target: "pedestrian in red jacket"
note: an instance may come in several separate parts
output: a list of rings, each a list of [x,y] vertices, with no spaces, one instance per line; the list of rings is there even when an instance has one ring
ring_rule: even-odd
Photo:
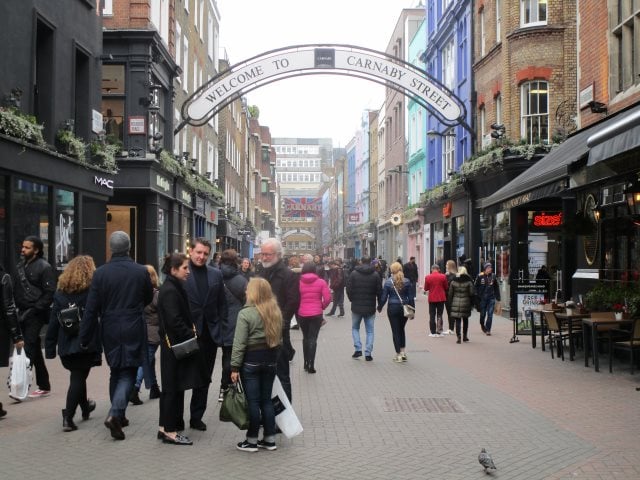
[[[431,273],[425,277],[424,288],[424,293],[428,292],[429,314],[430,318],[429,323],[430,332],[429,337],[442,337],[443,323],[443,311],[447,298],[448,282],[446,276],[440,272],[440,267],[436,264],[431,265]]]

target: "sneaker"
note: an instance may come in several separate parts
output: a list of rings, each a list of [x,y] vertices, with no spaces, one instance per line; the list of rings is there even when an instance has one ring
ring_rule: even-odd
[[[267,442],[263,440],[258,440],[257,447],[271,451],[273,451],[277,449],[275,442]]]
[[[223,402],[224,398],[224,395],[227,389],[221,388],[220,389],[218,398],[218,402],[220,403]]]
[[[335,313],[330,313],[326,314],[327,317],[331,317],[335,316]],[[257,444],[260,445],[260,442]]]
[[[489,331],[487,331],[485,332],[486,336],[491,336],[491,332]]]
[[[356,359],[362,356],[362,351],[355,351],[353,355],[352,354],[352,358]]]
[[[241,451],[252,452],[257,452],[258,450],[258,446],[259,445],[250,443],[246,440],[243,441],[237,444],[236,448]]]
[[[365,358],[366,361],[372,361],[373,359],[371,355],[366,355]]]
[[[39,398],[46,397],[50,395],[50,391],[48,390],[37,389],[29,394],[28,397],[31,398]]]
[[[403,352],[399,355],[401,355],[402,359],[403,362],[407,362],[408,358],[406,353],[404,352]]]
[[[396,363],[402,363],[404,361],[402,355],[398,354],[392,358],[392,361]]]
[[[431,337],[438,337],[438,334],[431,333],[430,332],[428,336]]]

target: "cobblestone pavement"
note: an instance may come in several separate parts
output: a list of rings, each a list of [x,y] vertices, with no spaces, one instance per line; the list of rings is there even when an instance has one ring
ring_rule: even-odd
[[[79,431],[62,433],[61,416],[68,379],[58,360],[48,360],[54,390],[49,398],[13,403],[5,393],[0,398],[9,414],[0,421],[0,467],[3,478],[39,477],[68,480],[94,478],[219,478],[244,480],[263,477],[297,479],[464,479],[487,478],[476,458],[482,446],[492,454],[498,468],[491,477],[507,479],[640,479],[640,392],[635,391],[640,375],[629,375],[628,362],[617,361],[611,375],[605,366],[598,374],[591,367],[585,368],[581,351],[574,362],[551,359],[549,350],[532,349],[529,336],[520,336],[520,342],[510,344],[512,323],[502,318],[495,319],[492,337],[481,334],[475,313],[471,320],[469,344],[456,345],[454,336],[427,338],[427,300],[418,298],[416,319],[408,323],[408,363],[392,363],[393,349],[389,325],[384,313],[377,316],[374,361],[352,360],[351,317],[330,317],[320,332],[315,376],[302,370],[301,332],[291,332],[298,353],[291,365],[295,407],[305,431],[295,439],[278,438],[278,451],[250,454],[234,449],[244,434],[218,419],[217,387],[221,371],[216,364],[208,409],[204,419],[210,428],[205,432],[186,430],[195,443],[190,447],[167,446],[155,439],[158,411],[158,400],[148,400],[147,390],[140,393],[146,403],[128,408],[127,440],[115,443],[102,423],[108,410],[107,367],[92,370],[89,380],[89,393],[99,404],[90,421],[77,420]],[[1,368],[0,375],[6,378],[9,369]]]

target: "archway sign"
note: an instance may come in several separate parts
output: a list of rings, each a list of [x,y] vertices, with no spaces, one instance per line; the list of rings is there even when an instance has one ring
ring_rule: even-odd
[[[249,92],[270,83],[292,77],[316,74],[347,75],[373,81],[394,89],[411,98],[436,116],[442,124],[449,126],[461,125],[471,133],[473,132],[466,122],[466,112],[463,102],[439,82],[419,68],[396,57],[367,48],[337,44],[312,44],[286,47],[269,51],[237,64],[215,76],[186,100],[182,108],[183,121],[175,129],[175,134],[188,123],[195,126],[203,125],[230,103]]]

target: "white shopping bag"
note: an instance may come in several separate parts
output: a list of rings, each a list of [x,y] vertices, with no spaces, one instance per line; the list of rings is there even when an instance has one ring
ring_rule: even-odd
[[[23,348],[21,349],[15,348],[11,359],[9,375],[8,379],[9,395],[13,400],[21,401],[27,398],[32,379],[32,372],[29,358],[27,356]]]
[[[274,406],[276,424],[282,432],[287,438],[292,438],[302,433],[303,429],[301,424],[291,405],[278,377],[276,376],[274,380],[272,391],[272,402]]]

